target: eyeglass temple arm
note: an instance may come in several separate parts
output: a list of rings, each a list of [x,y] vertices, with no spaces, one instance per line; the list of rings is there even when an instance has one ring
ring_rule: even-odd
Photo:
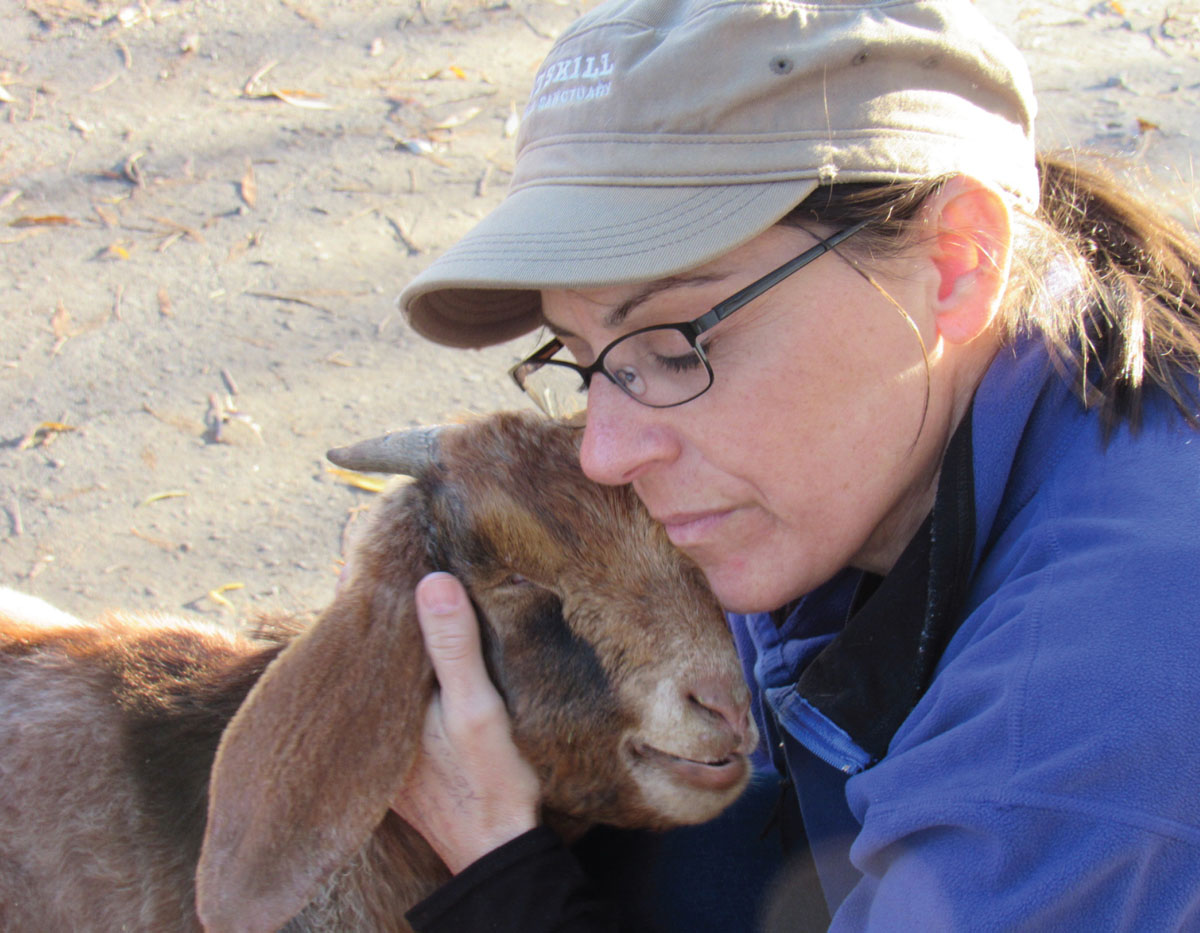
[[[871,221],[863,220],[835,233],[826,239],[822,240],[789,262],[752,283],[718,304],[693,322],[695,335],[704,332],[741,307],[758,297],[865,227]]]

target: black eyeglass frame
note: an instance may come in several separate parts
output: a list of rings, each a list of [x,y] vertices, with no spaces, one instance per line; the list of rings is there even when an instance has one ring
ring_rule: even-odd
[[[698,342],[699,337],[732,314],[826,253],[869,224],[871,220],[863,220],[836,232],[717,304],[700,316],[690,321],[647,326],[620,336],[603,348],[595,361],[587,366],[553,358],[564,346],[559,338],[552,339],[510,369],[509,373],[519,388],[541,405],[540,401],[525,386],[526,370],[533,365],[535,370],[548,364],[574,370],[587,388],[594,374],[602,374],[634,401],[652,408],[669,408],[685,404],[705,393],[714,383],[714,373],[703,349]],[[635,395],[604,367],[605,358],[615,346],[637,335],[661,330],[675,330],[683,335],[707,371],[708,380],[704,387],[683,400],[664,404],[646,402]]]

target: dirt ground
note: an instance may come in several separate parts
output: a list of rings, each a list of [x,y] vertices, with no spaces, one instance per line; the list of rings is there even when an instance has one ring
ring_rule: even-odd
[[[482,352],[444,351],[411,334],[393,304],[402,284],[499,201],[510,174],[514,129],[538,64],[556,34],[588,5],[574,0],[433,0],[392,4],[365,0],[0,0],[0,580],[85,615],[114,604],[233,619],[251,606],[287,610],[320,607],[331,596],[345,537],[375,494],[328,469],[325,448],[395,428],[524,404],[503,372],[536,338]],[[1038,130],[1045,144],[1098,148],[1132,158],[1149,190],[1194,229],[1198,215],[1193,157],[1200,137],[1200,3],[978,1],[1028,55],[1043,103]]]

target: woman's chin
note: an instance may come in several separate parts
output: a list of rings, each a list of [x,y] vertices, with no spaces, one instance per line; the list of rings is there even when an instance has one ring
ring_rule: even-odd
[[[725,563],[699,564],[720,605],[728,612],[743,614],[771,611],[788,602],[791,597],[786,589],[778,586],[778,581],[745,566],[744,562],[739,562],[739,566],[731,566]]]

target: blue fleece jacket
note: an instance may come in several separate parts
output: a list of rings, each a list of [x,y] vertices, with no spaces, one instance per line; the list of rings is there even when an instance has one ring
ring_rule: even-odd
[[[907,646],[888,645],[886,605],[865,596],[862,575],[845,573],[791,607],[790,613],[731,617],[774,764],[792,777],[835,930],[1200,930],[1200,433],[1188,428],[1159,393],[1149,392],[1140,433],[1121,427],[1105,445],[1096,413],[1084,410],[1052,368],[1039,342],[1027,341],[997,357],[976,394],[961,444],[968,466],[950,491],[944,467],[932,529],[925,529],[933,556],[918,554],[913,565],[933,563],[933,576],[889,601],[902,621],[905,605],[925,605]],[[880,626],[857,628],[852,646],[845,643],[864,600],[881,616]],[[855,658],[874,652],[875,662],[856,666]],[[898,688],[890,671],[907,668]],[[939,509],[953,517],[939,526]]]

